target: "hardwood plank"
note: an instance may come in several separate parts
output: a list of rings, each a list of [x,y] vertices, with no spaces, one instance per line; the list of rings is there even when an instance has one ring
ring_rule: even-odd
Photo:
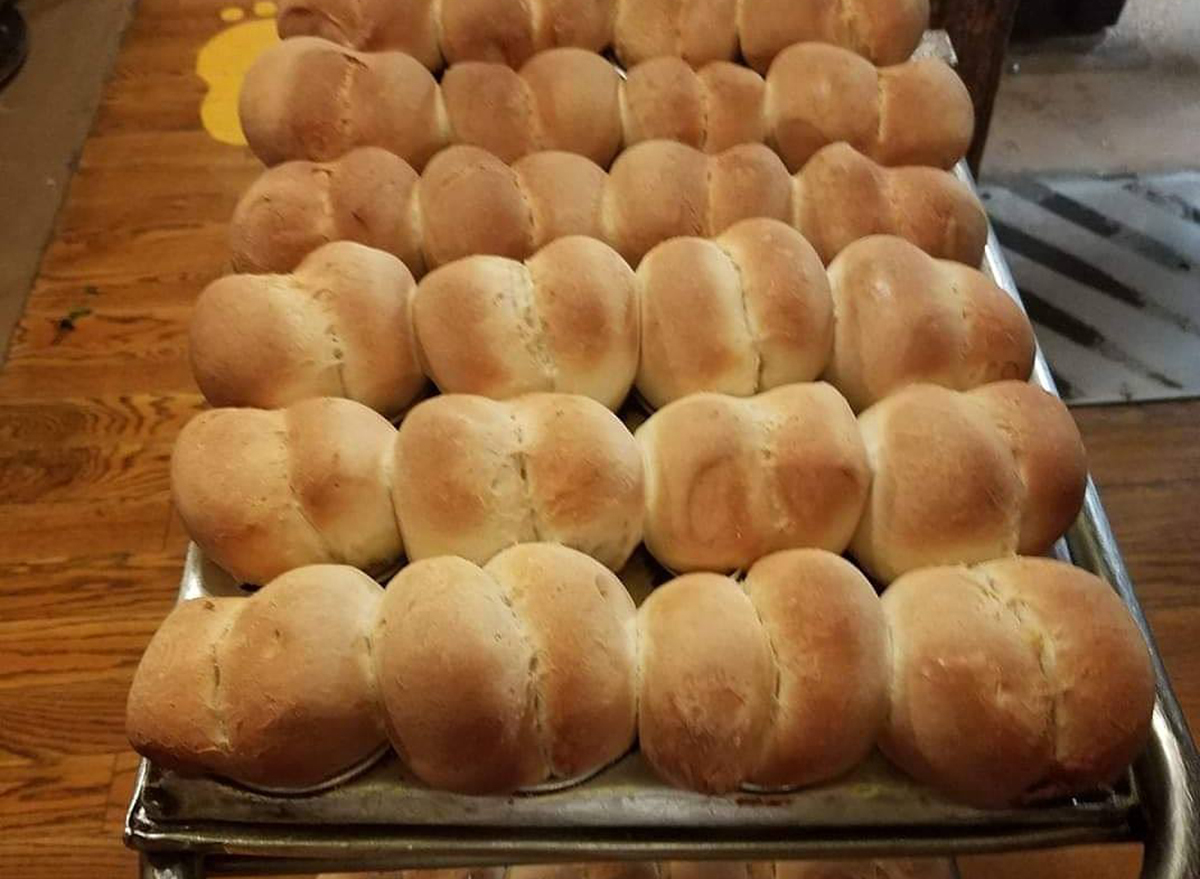
[[[127,685],[146,645],[165,615],[164,609],[148,609],[122,615],[74,616],[17,621],[0,621],[0,691],[21,688],[69,685],[109,680],[123,681]]]
[[[4,827],[3,839],[7,842],[22,837],[60,838],[64,835],[98,833],[102,830],[115,757],[110,754],[71,757],[33,766],[0,766],[0,826]]]
[[[0,619],[10,623],[72,615],[121,617],[139,611],[161,611],[164,616],[175,599],[183,558],[181,545],[178,552],[135,553],[119,552],[103,555],[65,556],[29,562],[12,562],[0,565],[0,582],[5,586],[0,598]]]
[[[56,683],[8,688],[0,687],[0,716],[5,718],[0,726],[0,766],[18,764],[46,765],[68,756],[114,754],[129,748],[125,735],[123,709],[132,677],[130,672],[116,676],[106,675],[69,684]]]
[[[49,399],[0,397],[0,454],[21,450],[33,450],[51,447],[60,450],[94,446],[101,443],[135,442],[147,443],[160,442],[170,443],[184,424],[206,406],[201,395],[159,394],[137,394]]]
[[[20,879],[134,879],[137,875],[137,854],[123,847],[119,837],[109,833],[81,834],[73,832],[48,832],[42,839],[23,835],[13,838],[0,838],[0,875]]]
[[[178,538],[168,540],[166,529],[170,506],[169,497],[165,496],[119,501],[95,501],[66,504],[60,503],[0,504],[0,564],[33,563],[77,557],[129,553],[181,552],[185,541]]]
[[[1131,406],[1078,407],[1071,410],[1083,436],[1093,474],[1102,486],[1136,483],[1161,482],[1200,475],[1200,424],[1195,401],[1175,401]]]
[[[1094,879],[1121,879],[1138,876],[1141,864],[1142,846],[1134,844],[1088,846],[997,855],[977,855],[958,859],[962,879],[1064,879],[1071,877]]]
[[[151,229],[95,229],[77,232],[69,237],[56,240],[49,248],[44,260],[46,268],[54,277],[63,278],[68,273],[82,284],[103,284],[111,280],[135,278],[154,278],[161,275],[176,276],[182,271],[217,271],[221,266],[212,264],[214,255],[220,254],[220,262],[227,258],[227,219],[202,222],[176,218],[165,218],[158,227]],[[69,223],[71,214],[66,214],[63,223]]]
[[[90,446],[29,448],[0,453],[0,496],[9,504],[65,502],[72,504],[94,500],[133,499],[169,495],[170,485],[169,472],[172,440],[162,440],[148,443],[121,443]]]

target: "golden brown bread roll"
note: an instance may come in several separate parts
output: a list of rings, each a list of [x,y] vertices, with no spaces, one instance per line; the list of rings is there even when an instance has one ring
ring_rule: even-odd
[[[258,178],[240,198],[230,223],[230,242],[235,270],[246,272],[286,272],[294,270],[307,254],[330,241],[351,240],[396,255],[418,278],[425,270],[421,229],[414,206],[418,176],[408,163],[379,147],[361,147],[330,163],[290,162],[275,167]]]
[[[580,552],[550,544],[529,544],[502,551],[482,569],[462,559],[445,557],[413,562],[389,583],[374,637],[374,662],[392,741],[417,777],[433,787],[468,793],[495,793],[590,773],[615,760],[632,746],[636,724],[634,681],[636,642],[633,602],[616,576]]]
[[[638,697],[638,739],[641,752],[657,774],[677,786],[712,793],[734,790],[754,772],[772,717],[775,677],[770,643],[750,600],[732,579],[711,573],[693,573],[678,578],[655,590],[638,611],[640,678]]]
[[[886,754],[905,772],[953,796],[983,806],[1008,805],[1022,799],[1082,793],[1114,780],[1145,745],[1154,701],[1154,678],[1145,642],[1116,592],[1094,575],[1055,560],[1017,557],[966,568],[930,568],[907,574],[887,589],[882,602],[891,633],[894,664],[890,714],[881,743]]]
[[[248,72],[239,107],[250,148],[269,166],[288,159],[329,160],[357,146],[382,146],[420,169],[435,151],[452,143],[478,145],[507,163],[541,149],[581,154],[606,167],[623,146],[654,139],[676,140],[715,154],[739,143],[767,141],[794,171],[824,145],[844,140],[883,165],[930,165],[948,169],[965,154],[973,132],[973,110],[969,95],[952,69],[937,59],[921,59],[879,69],[853,52],[820,43],[800,43],[780,52],[765,77],[730,62],[716,62],[697,71],[679,58],[660,57],[632,68],[624,80],[604,57],[576,48],[551,49],[534,55],[518,71],[500,63],[473,61],[451,65],[439,84],[411,57],[399,52],[360,53],[314,37],[286,41],[267,50]]]
[[[860,762],[873,747],[886,710],[889,667],[887,633],[877,597],[867,580],[843,559],[821,550],[793,550],[766,556],[751,568],[742,587],[727,577],[705,573],[687,574],[659,587],[640,608],[638,618],[640,642],[639,741],[644,756],[658,774],[677,785],[707,792],[723,792],[747,783],[773,788],[807,785],[838,776]]]
[[[615,252],[595,239],[573,236],[555,240],[523,263],[495,256],[471,256],[443,266],[423,278],[413,299],[413,319],[426,371],[443,392],[475,394],[500,399],[538,391],[577,392],[615,410],[627,396],[637,370],[639,349],[637,285],[633,272]]]
[[[947,64],[931,57],[879,69],[855,53],[816,42],[793,45],[779,54],[772,63],[766,78],[766,128],[769,141],[792,171],[801,168],[820,148],[835,142],[846,142],[884,166],[921,165],[949,168],[965,155],[974,131],[973,105],[963,83]]]
[[[365,574],[345,566],[316,565],[295,569],[275,579],[250,598],[197,599],[178,606],[159,629],[139,665],[128,698],[126,728],[131,743],[140,752],[164,766],[186,772],[209,772],[250,784],[268,787],[302,788],[322,783],[357,765],[385,746],[384,720],[367,646],[384,591]]]
[[[1081,507],[1086,480],[1086,461],[1082,442],[1070,413],[1058,398],[1024,382],[1006,380],[963,393],[932,385],[913,385],[894,394],[861,413],[859,423],[873,475],[867,502],[849,549],[871,575],[886,584],[908,570],[932,565],[970,563],[1017,554],[1042,554],[1068,529]]]
[[[636,442],[618,418],[594,400],[574,395],[546,393],[525,395],[501,403],[472,395],[443,395],[414,406],[401,425],[394,452],[392,494],[410,560],[455,554],[481,565],[502,549],[520,542],[555,541],[582,551],[614,570],[620,569],[641,539],[643,512],[643,466]]]
[[[660,241],[686,234],[712,238],[742,219],[768,216],[797,227],[827,263],[850,242],[874,234],[894,234],[911,241],[931,255],[979,266],[986,237],[986,216],[968,187],[949,173],[934,168],[883,168],[843,143],[824,148],[793,178],[776,154],[762,144],[742,144],[712,156],[672,141],[649,141],[624,150],[608,174],[586,158],[562,152],[533,153],[508,166],[485,151],[469,146],[453,146],[434,156],[419,179],[399,173],[396,158],[374,150],[356,150],[328,166],[294,161],[266,171],[244,196],[233,216],[230,237],[234,265],[238,270],[289,272],[307,251],[330,239],[346,238],[377,246],[403,259],[414,275],[463,256],[485,254],[524,259],[555,238],[581,234],[607,242],[633,266]],[[368,185],[381,185],[382,198],[396,194],[398,202],[355,214],[352,207],[372,202]]]
[[[828,266],[835,325],[832,356],[823,376],[843,394],[857,412],[902,387],[923,381],[962,391],[1005,379],[1027,379],[1032,371],[1035,347],[1032,325],[1016,301],[981,272],[953,261],[932,259],[913,244],[892,236],[872,236],[852,243]]]
[[[830,385],[818,383],[786,385],[746,399],[704,392],[679,399],[654,413],[635,433],[645,461],[645,544],[663,565],[675,571],[711,570],[728,571],[745,567],[772,551],[810,546],[840,552],[846,548],[862,513],[870,479],[866,453],[849,405]]]
[[[846,48],[878,64],[896,64],[909,59],[929,24],[930,12],[928,0],[770,0],[743,0],[738,5],[738,28],[742,54],[750,66],[758,70],[766,70],[776,56],[792,44],[803,42],[827,43]]]
[[[572,46],[599,52],[612,45],[625,65],[664,55],[679,57],[694,65],[736,57],[739,41],[743,56],[757,70],[765,70],[776,53],[792,43],[804,41],[827,42],[851,49],[879,64],[897,63],[911,56],[929,22],[929,0],[743,0],[557,0],[289,0],[281,0],[278,29],[282,37],[314,34],[360,50],[394,49],[412,54],[431,70],[464,60],[500,61],[517,67],[535,52],[557,46]]]
[[[313,398],[281,410],[217,409],[203,412],[185,425],[175,444],[171,464],[172,499],[189,534],[209,558],[240,580],[262,584],[290,569],[319,562],[342,562],[370,571],[381,571],[399,559],[404,548],[389,494],[395,430],[383,417],[359,403],[337,398]]]
[[[374,55],[359,53],[318,38],[304,37],[279,43],[259,55],[244,77],[239,95],[239,119],[250,148],[266,165],[274,165],[289,159],[332,160],[359,146],[381,146],[421,168],[431,155],[448,143],[450,122],[436,80],[417,60],[403,53],[393,52]]]
[[[418,358],[409,310],[415,284],[410,273],[395,256],[349,241],[336,241],[314,250],[291,275],[229,275],[210,284],[198,298],[189,325],[189,346],[193,375],[210,405],[279,408],[309,397],[336,396],[355,400],[389,416],[399,412],[412,401],[427,383]]]
[[[739,222],[711,241],[692,237],[673,238],[653,248],[638,266],[642,338],[637,387],[644,399],[656,408],[692,392],[705,390],[745,397],[780,385],[815,380],[828,361],[834,334],[829,283],[817,254],[799,233],[776,219],[750,219]]]
[[[876,233],[902,237],[932,256],[979,268],[987,237],[987,217],[971,189],[949,173],[931,167],[882,167],[848,145],[837,142],[818,151],[795,177],[790,222],[810,241],[827,264],[850,243]]]

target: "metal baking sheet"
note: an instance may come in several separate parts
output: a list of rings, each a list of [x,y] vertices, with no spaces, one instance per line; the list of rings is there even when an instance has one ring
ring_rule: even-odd
[[[1143,813],[1137,781],[1130,775],[1115,789],[1087,798],[1025,808],[981,811],[955,803],[907,779],[877,755],[848,776],[833,783],[782,794],[745,792],[723,796],[707,796],[672,788],[656,779],[636,752],[586,782],[557,791],[504,797],[473,797],[430,791],[411,780],[393,755],[344,785],[310,795],[273,797],[214,779],[183,777],[145,765],[130,812],[130,839],[146,847],[187,843],[229,852],[278,851],[301,843],[307,856],[367,827],[375,851],[395,845],[408,863],[452,863],[471,859],[543,860],[569,848],[579,857],[683,856],[702,843],[709,856],[745,857],[748,843],[760,854],[817,854],[875,845],[883,851],[962,851],[1132,837]],[[190,547],[179,597],[241,594],[239,586]],[[1071,559],[1070,543],[1076,544],[1075,563],[1111,577],[1089,516],[1085,514],[1055,554]],[[637,593],[661,577],[643,557],[637,557],[628,581]],[[1017,296],[993,241],[984,266],[1003,288]],[[1048,370],[1039,356],[1036,380],[1053,391]]]
[[[199,876],[204,874],[450,866],[617,859],[738,859],[941,854],[1020,849],[1085,842],[1139,839],[1147,845],[1142,875],[1159,879],[1200,878],[1200,761],[1114,540],[1095,486],[1089,483],[1082,514],[1054,554],[1105,577],[1123,597],[1151,646],[1158,688],[1150,745],[1118,786],[1093,796],[1023,808],[980,811],[948,800],[904,777],[877,755],[837,782],[787,793],[744,792],[725,796],[707,796],[668,787],[653,775],[636,751],[587,781],[564,789],[502,797],[470,797],[428,790],[410,779],[394,754],[344,784],[313,794],[284,796],[258,793],[214,779],[180,777],[142,761],[126,821],[126,842],[146,852],[169,853],[166,860],[145,859],[144,876]],[[179,598],[244,594],[239,586],[190,546]],[[663,576],[641,550],[622,578],[639,599]],[[1020,299],[994,235],[990,234],[982,268],[1019,303]],[[1057,394],[1047,363],[1039,350],[1033,381]],[[950,42],[935,33],[923,51],[947,58]],[[956,173],[973,186],[969,172],[960,164]]]

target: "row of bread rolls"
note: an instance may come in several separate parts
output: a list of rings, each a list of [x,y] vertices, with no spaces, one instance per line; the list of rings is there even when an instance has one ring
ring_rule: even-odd
[[[903,237],[933,256],[979,266],[987,235],[986,214],[971,189],[948,172],[928,167],[883,168],[844,143],[821,149],[797,174],[791,176],[775,152],[760,144],[743,144],[713,156],[672,141],[648,141],[625,150],[607,173],[585,157],[554,151],[530,154],[510,166],[478,147],[454,146],[438,153],[419,176],[406,162],[379,148],[360,148],[331,163],[289,162],[266,171],[244,194],[234,213],[229,234],[235,269],[243,272],[290,272],[311,251],[332,240],[352,240],[395,254],[415,275],[466,255],[484,254],[523,259],[556,238],[576,234],[604,240],[634,266],[654,245],[676,236],[713,237],[744,218],[767,217],[784,221],[805,235],[826,264],[851,242],[876,233]]]
[[[635,439],[613,413],[587,397],[559,394],[531,394],[504,403],[467,395],[442,395],[412,409],[400,432],[375,412],[343,398],[315,398],[281,410],[217,409],[200,413],[185,426],[176,443],[171,464],[172,496],[189,533],[210,559],[241,580],[260,584],[289,569],[319,562],[342,562],[376,574],[393,567],[406,552],[410,560],[451,553],[482,563],[507,546],[548,539],[583,550],[615,570],[623,565],[642,537],[643,466]]]
[[[404,50],[433,71],[448,63],[470,60],[500,61],[516,67],[536,52],[558,46],[572,46],[599,52],[611,46],[626,66],[663,55],[680,57],[695,65],[742,56],[754,68],[764,70],[778,51],[795,42],[818,41],[846,47],[881,64],[901,62],[915,50],[929,21],[928,0],[646,0],[348,0],[282,0],[278,24],[280,36],[318,35],[361,50]]]
[[[914,568],[1045,552],[1076,518],[1086,483],[1085,455],[1077,427],[1061,400],[1025,382],[1005,381],[961,393],[933,385],[911,385],[869,408],[855,421],[845,401],[828,385],[788,385],[747,399],[703,392],[685,397],[659,410],[636,431],[646,465],[645,545],[661,563],[673,570],[736,570],[775,550],[808,545],[840,553],[847,547],[867,572],[885,583]]]
[[[524,262],[480,254],[441,266],[416,284],[402,262],[388,254],[343,240],[315,249],[291,275],[229,275],[210,284],[198,299],[190,323],[190,358],[198,385],[212,405],[275,408],[316,396],[345,396],[393,417],[420,395],[427,375],[443,393],[469,393],[500,399],[541,391],[584,394],[615,410],[635,385],[643,400],[655,408],[698,390],[746,396],[786,384],[826,377],[859,411],[905,385],[926,381],[961,390],[1004,379],[1026,379],[1035,356],[1032,326],[1017,303],[977,269],[930,257],[901,238],[872,235],[844,249],[826,272],[813,248],[798,232],[780,221],[760,218],[741,221],[713,239],[673,238],[649,251],[635,273],[615,251],[597,240],[574,235],[554,240]]]
[[[853,860],[852,859],[762,862],[713,861],[695,862],[684,861],[558,864],[462,869],[411,870],[364,874],[324,874],[320,879],[951,879],[955,874],[948,860],[924,859]]]
[[[765,77],[738,65],[720,61],[696,71],[681,59],[660,58],[637,65],[623,77],[607,59],[581,49],[553,49],[535,55],[516,72],[503,64],[475,61],[453,65],[439,82],[413,58],[400,52],[360,53],[318,38],[282,41],[259,56],[241,86],[240,121],[252,151],[268,166],[291,160],[330,161],[359,146],[383,147],[419,169],[439,150],[453,143],[479,146],[507,163],[541,149],[579,153],[606,168],[623,147],[654,139],[676,140],[713,154],[742,143],[766,141],[795,172],[822,146],[844,140],[882,165],[928,165],[947,169],[964,156],[973,132],[973,108],[966,89],[950,67],[931,57],[879,69],[853,52],[818,43],[798,43],[778,55]]]
[[[896,581],[879,600],[868,581],[847,561],[821,550],[793,550],[764,557],[740,581],[709,572],[684,575],[656,589],[638,610],[615,575],[585,555],[552,543],[512,546],[482,567],[448,555],[412,563],[383,589],[352,567],[310,566],[279,576],[253,597],[196,600],[177,607],[152,641],[134,677],[126,725],[135,748],[165,766],[271,787],[307,786],[337,777],[390,742],[409,771],[429,787],[473,794],[494,794],[589,775],[623,756],[636,742],[656,775],[676,786],[715,794],[752,785],[777,790],[837,779],[865,759],[876,745],[905,773],[954,798],[985,807],[1084,792],[1116,779],[1145,742],[1154,698],[1154,680],[1145,643],[1119,597],[1097,577],[1058,561],[1023,558],[915,571]]]
[[[912,385],[856,416],[829,384],[792,384],[744,399],[710,392],[687,396],[659,410],[631,435],[615,415],[588,397],[535,393],[500,402],[469,395],[439,395],[412,408],[398,430],[376,413],[350,400],[317,397],[282,410],[218,409],[202,413],[183,427],[172,458],[172,493],[182,521],[204,553],[236,577],[259,584],[297,565],[337,561],[377,573],[407,558],[457,554],[481,565],[506,546],[540,539],[565,543],[618,570],[641,540],[666,567],[677,571],[742,569],[768,552],[801,546],[852,552],[868,572],[885,583],[915,567],[1044,552],[1069,527],[1080,507],[1087,474],[1082,443],[1070,414],[1057,398],[1024,382],[1009,380],[962,393],[932,385]]]

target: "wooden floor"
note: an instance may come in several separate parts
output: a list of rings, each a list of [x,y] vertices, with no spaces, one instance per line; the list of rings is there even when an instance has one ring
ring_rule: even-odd
[[[135,858],[121,847],[119,832],[135,761],[122,736],[124,694],[142,649],[173,601],[185,539],[168,497],[168,457],[175,432],[202,404],[188,373],[184,326],[194,296],[226,267],[225,226],[238,194],[257,172],[246,150],[218,144],[200,130],[196,116],[203,85],[192,72],[196,49],[223,26],[213,0],[143,0],[79,163],[70,194],[0,379],[0,878],[134,876]],[[1195,497],[1200,496],[1200,404],[1176,404],[1077,411],[1114,523],[1189,716],[1200,722],[1200,546]],[[1082,852],[970,860],[967,876],[1133,875],[1137,852]]]

